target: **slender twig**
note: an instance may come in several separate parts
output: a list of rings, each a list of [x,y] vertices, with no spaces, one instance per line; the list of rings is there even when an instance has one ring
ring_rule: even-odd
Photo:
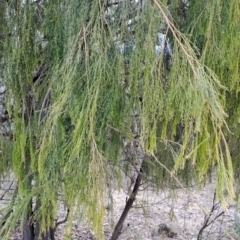
[[[217,219],[225,213],[225,211],[223,211],[218,214],[211,220],[211,218],[213,215],[215,210],[219,209],[220,205],[220,202],[215,203],[216,199],[216,191],[215,191],[213,199],[213,204],[211,209],[209,213],[205,219],[205,220],[202,227],[199,231],[197,238],[197,240],[201,240],[202,239],[203,231],[209,226]]]
[[[166,170],[170,175],[181,187],[183,189],[186,191],[188,190],[181,184],[181,183],[173,173],[163,164],[159,161],[155,155],[152,155],[156,162]]]
[[[43,100],[39,115],[38,123],[40,126],[42,113],[43,112],[45,105],[45,104],[50,93],[50,88],[48,88],[48,89]]]
[[[13,189],[12,188],[14,181],[11,181],[11,184],[9,186],[4,192],[0,198],[0,200],[4,200],[3,199],[8,192],[11,192],[9,191]]]
[[[68,218],[69,214],[69,207],[67,210],[67,213],[64,219],[59,221],[57,221],[55,228],[56,228],[60,225],[66,222]]]
[[[147,202],[149,203],[140,204],[142,203],[136,204],[131,208],[137,209],[138,208],[143,208],[143,205],[145,209],[146,208],[158,205],[161,203],[167,202],[165,201],[169,199],[168,195],[167,197],[164,198],[159,201],[151,203]]]
[[[163,9],[164,7],[161,2],[157,1],[159,0],[154,0],[154,2],[158,8],[161,12],[168,26],[168,27],[171,31],[175,39],[178,43],[183,52],[187,59],[189,64],[190,65],[193,72],[195,76],[197,76],[196,69],[195,65],[193,64],[197,62],[195,57],[192,56],[185,47],[183,43],[181,41],[177,35],[180,35],[183,40],[186,41],[186,39],[182,33],[178,31],[178,30],[173,23],[169,18]]]
[[[124,133],[118,129],[108,124],[108,127],[116,132],[120,134],[124,137],[128,138],[132,141],[137,143],[141,143],[140,142],[138,139],[131,137],[128,135]]]
[[[11,215],[13,212],[13,208],[17,195],[18,191],[18,187],[17,185],[14,191],[13,196],[12,198],[9,206],[11,206],[11,207],[2,218],[0,222],[0,226],[3,227],[8,219]],[[11,187],[13,183],[14,182],[12,182]]]

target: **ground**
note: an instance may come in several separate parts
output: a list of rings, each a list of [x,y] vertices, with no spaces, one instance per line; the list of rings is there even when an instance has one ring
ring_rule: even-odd
[[[133,207],[130,211],[125,222],[118,240],[153,240],[170,239],[187,240],[196,240],[199,232],[203,224],[206,217],[208,216],[213,205],[214,188],[215,182],[206,184],[202,189],[197,189],[197,187],[193,187],[186,191],[183,189],[171,190],[167,189],[161,190],[158,194],[151,191],[140,192]],[[203,231],[203,240],[228,240],[232,239],[236,240],[240,239],[240,213],[238,216],[238,211],[236,205],[229,205],[229,208],[209,226]],[[124,190],[118,191],[113,192],[113,210],[106,202],[106,217],[104,221],[104,232],[106,239],[109,239],[113,230],[114,226],[119,218],[125,205],[127,195]],[[73,225],[73,233],[72,240],[95,240],[93,232],[90,227],[83,223],[76,220]],[[56,234],[56,240],[60,240],[64,239],[64,235],[65,225],[63,224],[58,227]],[[224,211],[219,205],[216,205],[216,209],[210,218],[213,219],[219,214]],[[20,231],[17,228],[10,240],[17,240],[21,239]],[[163,226],[173,233],[172,235],[167,232],[160,229]]]
[[[163,231],[159,231],[159,225],[163,224],[176,234],[173,239],[186,240],[196,240],[199,232],[203,225],[206,216],[208,216],[213,204],[214,190],[215,183],[209,183],[201,190],[195,187],[186,192],[184,189],[173,190],[165,189],[157,194],[150,191],[144,193],[140,193],[134,208],[130,211],[123,228],[121,235],[119,236],[119,240],[150,240],[171,239],[164,234]],[[237,230],[238,212],[235,206],[229,206],[229,208],[204,231],[203,239],[214,240],[240,239],[240,235],[237,235]],[[124,207],[126,196],[123,192],[114,192],[114,201],[115,209],[112,216],[106,219],[106,227],[109,218],[117,221]],[[216,211],[213,212],[211,219],[213,219],[224,210],[218,205],[216,205]]]

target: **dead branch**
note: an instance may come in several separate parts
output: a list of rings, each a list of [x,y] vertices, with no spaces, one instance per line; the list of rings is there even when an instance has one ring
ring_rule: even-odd
[[[205,229],[209,226],[217,219],[225,213],[225,211],[223,211],[218,214],[211,220],[212,215],[213,217],[214,211],[215,211],[219,209],[220,207],[220,202],[215,203],[216,199],[216,191],[214,194],[213,200],[213,204],[211,209],[209,213],[206,217],[202,227],[199,231],[197,238],[197,240],[202,240],[202,236]]]

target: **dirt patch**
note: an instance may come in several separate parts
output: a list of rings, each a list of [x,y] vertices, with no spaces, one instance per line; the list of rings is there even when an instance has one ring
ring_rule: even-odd
[[[190,189],[187,192],[182,189],[176,190],[164,190],[158,193],[154,193],[151,191],[140,192],[134,206],[129,213],[120,236],[119,235],[119,240],[133,240],[138,239],[151,240],[170,239],[171,235],[159,229],[163,223],[173,233],[172,238],[174,239],[189,240],[195,240],[207,216],[209,215],[213,205],[214,189],[215,183],[208,183],[203,189],[199,190],[195,187]],[[229,206],[228,210],[225,212],[204,230],[202,239],[219,239],[223,240],[232,239],[240,239],[240,235],[237,235],[237,229],[236,222],[238,218],[238,213],[235,206]],[[111,216],[106,219],[106,223],[112,218],[116,224],[116,222],[121,214],[126,201],[126,195],[122,192],[114,192],[114,210]],[[216,204],[216,208],[210,218],[210,223],[218,215],[224,211],[219,204]]]
[[[203,225],[204,221],[209,214],[213,205],[214,187],[216,183],[208,183],[203,189],[199,190],[195,187],[191,188],[187,193],[184,189],[172,190],[166,189],[156,193],[150,190],[139,192],[133,207],[130,211],[128,215],[118,239],[121,240],[153,240],[168,239],[191,240],[196,240],[200,229]],[[210,240],[221,240],[240,239],[240,233],[238,232],[240,228],[240,215],[237,210],[236,206],[229,206],[228,210],[218,218],[204,230],[203,239]],[[126,202],[127,194],[122,190],[113,192],[113,209],[106,202],[106,216],[104,222],[104,234],[108,240],[124,208]],[[94,233],[87,225],[82,222],[74,221],[72,230],[73,234],[71,240],[95,240]],[[64,235],[66,224],[61,224],[56,231],[56,240],[60,240],[64,239]],[[9,240],[17,240],[21,239],[21,233],[18,227]],[[210,218],[212,220],[224,210],[218,205]],[[172,235],[165,230],[161,230],[161,226],[166,226],[169,231],[173,233]],[[65,216],[64,210],[60,210],[60,215]]]

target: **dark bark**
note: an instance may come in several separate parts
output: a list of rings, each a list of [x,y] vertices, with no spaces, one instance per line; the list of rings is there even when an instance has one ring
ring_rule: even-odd
[[[33,223],[31,218],[32,218],[33,211],[32,206],[32,200],[31,198],[28,204],[27,212],[25,216],[23,225],[22,234],[22,240],[34,240],[34,223]],[[32,186],[32,177],[33,176],[29,175],[30,164],[30,151],[27,147],[25,150],[26,157],[25,162],[25,167],[24,165],[22,171],[24,171],[24,175],[27,176],[24,181],[24,188],[30,190],[31,190]],[[30,120],[32,108],[32,99],[29,94],[29,96],[27,96],[25,100],[25,104],[24,119],[26,128],[27,128]]]
[[[23,230],[22,236],[22,240],[37,240],[40,238],[43,240],[50,240],[48,239],[54,240],[54,236],[55,228],[53,228],[49,227],[46,231],[45,233],[41,233],[40,230],[40,226],[39,221],[35,221],[35,224],[33,221],[33,217],[34,213],[38,210],[41,205],[40,196],[38,196],[37,199],[36,205],[34,209],[32,209],[32,199],[31,199],[29,204],[28,211],[25,217],[22,232]],[[34,114],[35,109],[34,108],[34,101],[33,96],[29,93],[31,93],[31,86],[27,86],[26,89],[27,89],[26,94],[25,100],[23,103],[25,107],[24,112],[24,119],[26,128],[30,127],[29,126],[29,123]],[[32,186],[32,176],[27,173],[30,171],[30,152],[29,148],[26,148],[26,157],[24,170],[27,177],[25,179],[25,183],[24,183],[26,188],[31,190]],[[49,68],[48,64],[43,64],[36,72],[33,77],[33,82],[37,82],[36,81],[43,78],[46,74]]]
[[[54,237],[55,233],[56,227],[52,228],[54,227],[49,227],[47,230],[47,232],[40,234],[40,226],[39,222],[36,222],[35,226],[34,227],[35,234],[34,236],[34,240],[39,240],[37,239],[46,240],[55,240],[55,235]]]
[[[139,172],[133,189],[131,195],[127,201],[125,207],[119,220],[114,230],[110,240],[115,240],[117,239],[122,228],[124,222],[128,214],[128,213],[132,206],[136,198],[137,192],[138,194],[139,186],[140,188],[143,172],[144,172],[143,169],[145,165],[144,159],[143,161]]]
[[[43,64],[39,67],[34,74],[33,79],[33,83],[34,83],[38,80],[43,80],[43,77],[46,76],[47,73],[49,69],[49,65],[45,63]]]
[[[22,235],[22,240],[34,240],[34,227],[33,222],[32,224],[30,217],[31,219],[31,213],[30,215],[31,209],[30,211],[31,204],[29,204],[29,211],[26,215],[24,221]]]
[[[52,228],[50,227],[47,232],[42,234],[41,236],[41,240],[55,240],[54,234],[55,232],[55,228]]]
[[[36,221],[36,222],[34,226],[34,240],[39,240],[37,239],[46,240],[55,240],[54,234],[55,234],[56,227],[57,225],[53,226],[55,227],[50,227],[46,229],[46,232],[41,233],[40,230],[40,225],[39,221]],[[35,212],[39,209],[41,205],[41,200],[39,195],[37,198],[36,204],[34,209],[34,213]]]

